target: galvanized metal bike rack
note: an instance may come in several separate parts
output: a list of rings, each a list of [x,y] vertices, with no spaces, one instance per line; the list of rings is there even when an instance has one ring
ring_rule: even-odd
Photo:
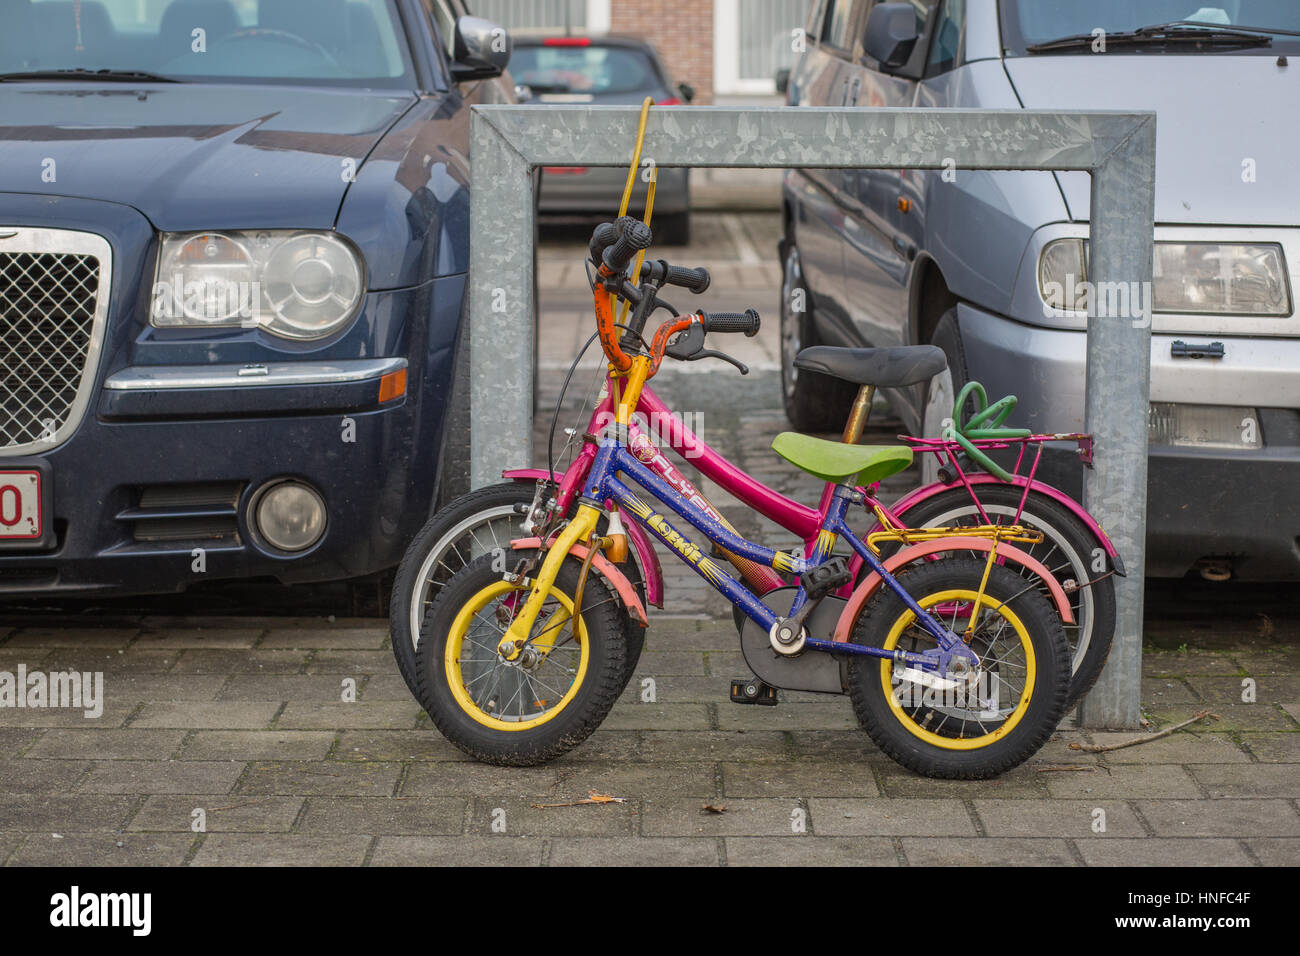
[[[661,167],[888,168],[979,170],[1083,170],[1092,174],[1089,280],[1098,288],[1151,282],[1154,204],[1155,118],[1153,113],[813,108],[663,107],[651,111],[643,153]],[[476,487],[499,481],[502,469],[527,463],[519,457],[532,443],[534,169],[549,165],[627,166],[639,116],[638,107],[552,107],[474,106],[471,120],[472,168],[470,288],[471,404],[471,484]],[[1150,364],[1149,296],[1137,296],[1146,314],[1098,318],[1095,313],[1101,297],[1093,295],[1087,334],[1086,428],[1096,436],[1098,459],[1086,478],[1085,503],[1112,537],[1129,573],[1117,582],[1117,631],[1107,668],[1079,711],[1087,727],[1137,728],[1139,720]]]

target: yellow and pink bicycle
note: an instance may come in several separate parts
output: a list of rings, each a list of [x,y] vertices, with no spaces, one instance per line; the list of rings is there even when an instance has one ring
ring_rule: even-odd
[[[1020,465],[996,479],[1021,494],[1014,513],[1039,515],[1045,494],[1020,467],[1044,441],[1074,439],[1086,448],[1086,436],[1033,436],[1002,427],[1011,402],[995,403],[970,417],[950,436],[879,446],[859,445],[875,387],[920,383],[943,367],[942,352],[928,347],[880,350],[810,349],[799,357],[806,366],[859,386],[841,441],[785,432],[772,445],[780,456],[826,483],[818,508],[799,505],[767,488],[706,448],[694,461],[704,474],[799,536],[797,548],[777,551],[742,537],[647,438],[637,416],[663,408],[646,386],[664,362],[726,356],[705,347],[719,335],[757,333],[758,313],[680,315],[660,294],[666,285],[704,292],[708,273],[641,259],[652,238],[647,225],[628,217],[598,228],[589,247],[598,338],[608,361],[607,389],[574,461],[562,475],[547,471],[467,496],[461,520],[422,532],[402,565],[393,607],[394,651],[411,649],[406,676],[438,729],[466,753],[495,764],[531,764],[551,759],[579,744],[600,724],[631,677],[647,622],[646,604],[665,600],[652,541],[696,572],[736,607],[741,646],[754,677],[732,682],[733,701],[774,702],[777,688],[849,695],[862,725],[885,753],[917,772],[940,777],[985,777],[1004,772],[1032,755],[1054,731],[1070,699],[1073,654],[1064,628],[1080,629],[1076,610],[1086,605],[1093,617],[1088,644],[1108,644],[1096,595],[1122,567],[1110,548],[1107,566],[1090,578],[1060,576],[1028,550],[1047,543],[1047,532],[1004,516],[979,496],[971,465],[993,450],[1020,447]],[[958,476],[951,489],[972,495],[979,521],[915,528],[874,496],[879,482],[909,466],[917,450],[942,455]],[[849,527],[848,514],[860,507],[873,521],[861,535]],[[669,445],[701,449],[684,428],[669,433]],[[627,323],[614,320],[618,296],[635,306]],[[646,339],[647,320],[661,308],[671,316]],[[448,540],[460,566],[445,570]],[[696,530],[692,538],[673,524],[678,518]]]

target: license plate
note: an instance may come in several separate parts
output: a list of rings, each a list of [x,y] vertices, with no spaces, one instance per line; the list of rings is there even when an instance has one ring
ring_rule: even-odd
[[[9,469],[0,471],[0,544],[35,544],[44,542],[47,536],[46,502],[48,497],[47,478],[41,469]]]

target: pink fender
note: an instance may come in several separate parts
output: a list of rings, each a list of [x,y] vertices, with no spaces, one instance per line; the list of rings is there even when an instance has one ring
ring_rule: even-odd
[[[597,552],[592,559],[592,566],[613,586],[626,607],[642,627],[648,627],[648,619],[643,605],[635,587],[621,571],[602,554]],[[541,545],[540,538],[514,539],[510,544],[514,550],[537,548]],[[589,550],[584,544],[574,544],[570,550],[573,555],[581,560],[585,560]]]
[[[988,539],[950,537],[916,544],[906,548],[884,561],[885,568],[892,574],[897,569],[916,560],[939,552],[953,550],[976,551],[989,551],[993,543]],[[1045,581],[1063,621],[1068,624],[1074,624],[1074,617],[1064,590],[1046,566],[1021,549],[1002,543],[998,548],[999,558],[1021,565]],[[853,627],[863,607],[882,584],[882,578],[873,571],[853,591],[836,624],[833,640],[837,642],[848,642]]]
[[[624,526],[637,557],[644,581],[647,602],[658,609],[663,607],[664,588],[662,568],[652,543],[640,526],[631,521],[625,521]],[[514,469],[503,472],[503,477],[517,481],[535,481],[546,477],[545,469]],[[556,475],[555,479],[558,483],[564,476]]]
[[[1078,517],[1094,535],[1109,557],[1117,558],[1118,554],[1108,536],[1092,516],[1073,498],[1052,486],[1036,480],[1031,483],[1025,476],[1015,475],[1012,484],[1021,489],[1030,483],[1033,491],[1044,494]],[[963,486],[959,481],[949,485],[933,483],[917,489],[889,507],[894,515],[901,515],[913,506],[936,495]],[[992,474],[977,472],[966,474],[971,485],[992,484],[1007,484]],[[1124,575],[1123,565],[1117,562],[1117,574]]]

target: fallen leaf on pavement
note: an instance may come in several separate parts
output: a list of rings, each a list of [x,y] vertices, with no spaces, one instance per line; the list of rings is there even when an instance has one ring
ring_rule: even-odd
[[[725,804],[705,804],[701,807],[703,811],[715,814],[721,814],[726,812],[727,808]]]

